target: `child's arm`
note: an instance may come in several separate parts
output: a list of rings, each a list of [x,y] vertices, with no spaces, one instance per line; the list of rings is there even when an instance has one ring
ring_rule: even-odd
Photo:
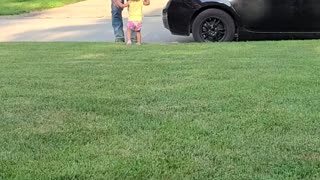
[[[143,3],[143,5],[147,6],[150,5],[150,0],[144,0]]]
[[[124,4],[120,2],[122,1],[119,0],[113,0],[113,1],[115,5],[116,6],[120,8],[123,8],[128,7],[128,3],[124,3]]]

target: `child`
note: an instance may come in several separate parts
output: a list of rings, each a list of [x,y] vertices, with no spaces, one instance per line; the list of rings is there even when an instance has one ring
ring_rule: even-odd
[[[132,31],[136,31],[137,45],[141,45],[141,32],[143,13],[143,6],[147,6],[150,5],[150,0],[129,0],[128,14],[129,14],[128,22],[127,27],[127,45],[131,45],[132,44],[131,39],[131,35]]]

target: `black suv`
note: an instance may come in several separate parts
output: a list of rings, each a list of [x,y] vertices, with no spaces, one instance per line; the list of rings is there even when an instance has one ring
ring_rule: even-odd
[[[179,35],[188,35],[192,33],[195,40],[201,42],[216,42],[231,41],[238,37],[241,32],[257,34],[316,34],[320,32],[320,0],[169,0],[166,6],[163,10],[163,18],[164,26],[171,31],[172,34]]]

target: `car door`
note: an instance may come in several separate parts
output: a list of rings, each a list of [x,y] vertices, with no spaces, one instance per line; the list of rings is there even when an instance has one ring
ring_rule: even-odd
[[[289,32],[297,30],[298,26],[293,22],[296,17],[297,13],[297,0],[230,0],[241,19],[243,27],[248,30],[258,32]]]
[[[299,7],[298,8],[298,17],[295,22],[298,27],[298,31],[301,32],[320,32],[320,0],[297,0],[298,2]]]

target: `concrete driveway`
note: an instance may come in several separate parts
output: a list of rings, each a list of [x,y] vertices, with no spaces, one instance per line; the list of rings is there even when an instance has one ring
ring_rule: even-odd
[[[0,42],[9,42],[32,41],[36,42],[47,41],[66,41],[109,42],[113,42],[114,40],[113,32],[111,24],[110,4],[110,0],[88,0],[82,2],[44,11],[37,12],[15,16],[4,16],[0,17]],[[191,42],[194,40],[190,37],[180,36],[173,36],[168,30],[163,27],[161,13],[162,8],[166,5],[167,0],[151,0],[151,5],[144,8],[145,16],[143,24],[143,29],[142,33],[143,37],[143,42],[152,43],[158,42],[162,43],[175,42]],[[127,12],[125,9],[124,12],[125,24],[127,20]]]

